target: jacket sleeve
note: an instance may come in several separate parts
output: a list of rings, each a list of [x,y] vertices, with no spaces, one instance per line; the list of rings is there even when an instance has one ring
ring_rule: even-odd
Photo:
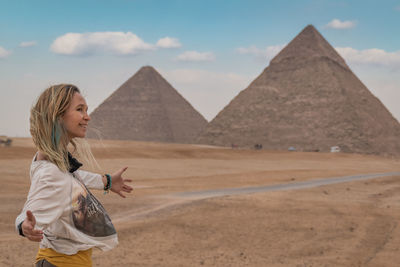
[[[19,232],[18,225],[24,221],[26,217],[26,212],[21,212],[17,217],[15,221],[15,229],[18,234]]]
[[[55,166],[51,165],[47,165],[38,168],[32,177],[31,186],[27,200],[20,215],[16,219],[16,227],[25,219],[27,210],[31,211],[35,217],[36,221],[36,226],[35,228],[43,230],[47,228],[52,223],[61,217],[67,206],[71,204],[71,182],[69,175],[62,172]]]
[[[102,180],[102,175],[81,170],[77,170],[74,174],[78,174],[81,179],[86,186],[90,189],[96,189],[100,190],[104,189],[104,184]]]

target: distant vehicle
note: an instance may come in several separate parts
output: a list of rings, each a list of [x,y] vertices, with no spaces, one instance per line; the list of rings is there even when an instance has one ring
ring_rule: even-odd
[[[254,149],[258,150],[262,149],[262,144],[255,144],[254,147]]]
[[[8,138],[5,136],[0,136],[0,145],[9,146],[11,146],[12,140],[13,139]]]
[[[340,147],[338,146],[332,146],[330,151],[331,153],[335,153],[340,152]]]
[[[292,146],[291,145],[288,149],[288,151],[296,151],[296,148]]]

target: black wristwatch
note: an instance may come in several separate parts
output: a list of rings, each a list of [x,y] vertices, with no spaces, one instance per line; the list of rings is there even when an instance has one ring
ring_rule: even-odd
[[[24,237],[26,236],[24,235],[22,229],[22,225],[24,221],[22,221],[19,225],[18,223],[18,227],[19,235],[20,235]]]

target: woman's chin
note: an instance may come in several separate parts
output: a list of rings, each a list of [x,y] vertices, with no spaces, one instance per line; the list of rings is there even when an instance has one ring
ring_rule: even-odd
[[[72,135],[71,134],[70,139],[77,138],[85,138],[86,137],[86,133],[87,132],[83,133]]]

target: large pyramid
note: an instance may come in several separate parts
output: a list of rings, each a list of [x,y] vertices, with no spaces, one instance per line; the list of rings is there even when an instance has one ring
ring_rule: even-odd
[[[149,66],[143,67],[114,92],[99,106],[90,114],[91,118],[90,126],[92,129],[88,133],[88,137],[110,139],[151,141],[181,143],[192,143],[198,135],[201,130],[207,125],[207,121],[153,68]]]
[[[385,154],[400,155],[400,124],[383,105],[363,84],[353,73],[341,57],[313,26],[309,25],[288,44],[276,57],[272,59],[269,66],[244,90],[239,93],[208,125],[202,136],[197,140],[201,143],[228,146],[234,144],[240,147],[252,147],[256,144],[262,144],[263,148],[268,149],[287,150],[290,146],[302,151],[328,151],[333,146],[338,146],[345,152]]]

